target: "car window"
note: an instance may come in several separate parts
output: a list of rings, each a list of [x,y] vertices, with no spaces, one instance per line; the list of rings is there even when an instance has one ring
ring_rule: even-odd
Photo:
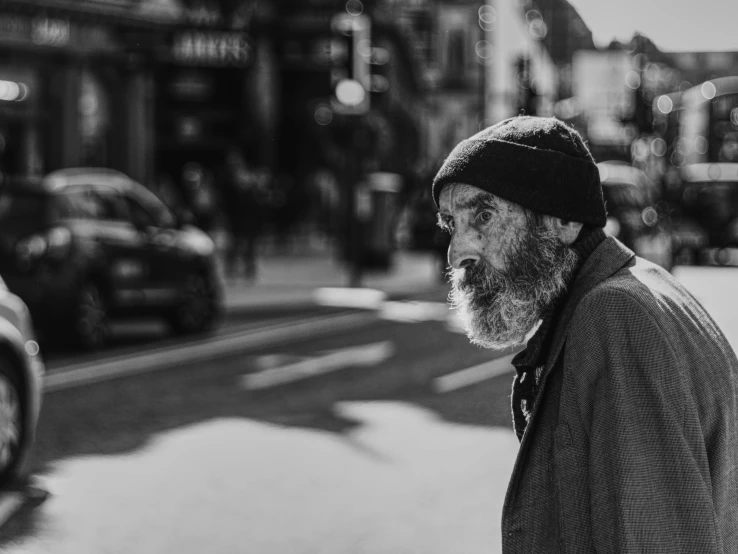
[[[115,189],[108,187],[73,186],[67,189],[57,196],[55,207],[58,217],[110,221],[127,221],[128,217],[126,205]]]
[[[139,228],[154,227],[156,226],[156,221],[152,214],[135,198],[126,195],[126,202],[128,206],[130,217],[135,226]]]
[[[146,224],[161,228],[174,228],[176,225],[176,218],[165,204],[157,197],[152,193],[146,189],[137,187],[127,197],[130,209],[134,209],[145,212],[150,222]],[[139,217],[145,217],[142,213]]]
[[[111,221],[128,221],[129,219],[127,206],[122,197],[115,189],[108,187],[96,187],[91,191],[100,207],[99,219]]]
[[[53,205],[53,210],[56,216],[61,219],[82,219],[97,220],[104,211],[104,208],[99,200],[89,189],[82,187],[72,187],[63,191],[56,196]]]

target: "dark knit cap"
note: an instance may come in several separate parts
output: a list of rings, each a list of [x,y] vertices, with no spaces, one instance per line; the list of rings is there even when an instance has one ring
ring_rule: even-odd
[[[442,188],[449,183],[462,183],[474,186],[533,211],[563,219],[603,227],[607,221],[598,167],[578,132],[555,118],[517,116],[500,122],[459,143],[444,162],[433,182],[433,196],[437,207]]]

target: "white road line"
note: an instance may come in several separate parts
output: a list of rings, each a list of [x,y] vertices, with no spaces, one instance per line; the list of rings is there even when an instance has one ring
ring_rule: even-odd
[[[20,492],[14,492],[10,493],[5,493],[0,496],[0,528],[10,519],[24,503],[24,495]]]
[[[395,348],[394,343],[389,340],[375,343],[345,348],[320,356],[293,363],[285,366],[268,369],[244,375],[241,382],[243,387],[248,390],[264,389],[351,367],[364,366],[374,366],[389,358],[394,354]]]
[[[178,364],[210,360],[248,350],[272,345],[288,340],[297,340],[329,333],[338,330],[342,331],[357,328],[376,320],[376,314],[363,312],[334,316],[324,316],[273,328],[262,329],[246,334],[234,336],[216,337],[190,344],[177,346],[138,355],[121,356],[100,362],[93,362],[62,367],[46,374],[44,392],[49,393],[91,383],[105,381],[125,376],[168,368]]]
[[[367,288],[325,287],[315,289],[313,294],[314,300],[317,305],[338,307],[350,307],[368,309],[380,309],[387,296],[385,292],[379,290]]]
[[[515,353],[499,358],[474,366],[440,377],[434,379],[433,384],[434,391],[438,393],[445,393],[469,386],[492,378],[513,371],[511,363]]]
[[[84,366],[92,367],[104,363],[126,360],[136,355],[168,352],[182,348],[181,340],[166,340],[159,346],[148,348],[142,352],[140,346],[134,347],[127,347],[118,351],[114,356],[108,356],[101,360],[88,355],[86,360],[76,361],[68,361],[76,359],[73,355],[54,360],[46,364],[46,369],[52,373],[57,373]],[[198,346],[210,343],[216,340],[221,340],[227,337],[240,336],[256,330],[262,331],[279,329],[307,320],[303,318],[298,318],[291,316],[260,322],[251,321],[247,323],[225,327],[222,331],[215,335],[189,341],[186,346]],[[315,319],[345,315],[345,311],[340,313],[310,318]]]

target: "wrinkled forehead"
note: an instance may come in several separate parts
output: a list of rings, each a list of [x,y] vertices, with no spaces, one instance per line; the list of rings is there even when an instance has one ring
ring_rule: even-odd
[[[456,213],[464,210],[473,209],[482,206],[499,206],[508,202],[498,197],[493,194],[471,185],[463,183],[450,183],[444,186],[439,197],[439,211],[442,213]]]

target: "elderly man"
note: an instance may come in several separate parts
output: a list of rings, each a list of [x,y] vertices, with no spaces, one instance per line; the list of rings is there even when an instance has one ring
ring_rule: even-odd
[[[432,184],[441,226],[452,234],[448,255],[452,280],[451,305],[461,313],[471,342],[491,349],[526,343],[527,347],[512,360],[517,372],[512,389],[513,424],[521,443],[504,504],[502,521],[503,553],[738,553],[738,360],[719,328],[703,308],[668,272],[640,258],[602,230],[607,217],[597,168],[590,153],[575,130],[552,118],[516,117],[499,123],[460,143],[446,160]]]

